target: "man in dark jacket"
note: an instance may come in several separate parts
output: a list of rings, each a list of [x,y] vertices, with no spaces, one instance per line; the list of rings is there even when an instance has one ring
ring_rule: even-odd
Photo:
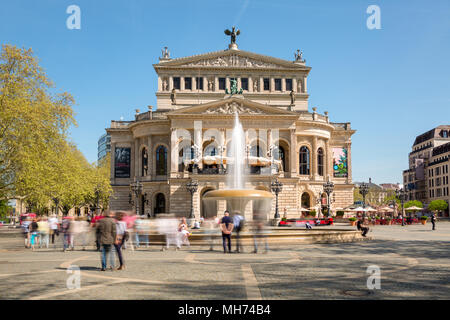
[[[435,230],[435,226],[436,222],[437,219],[435,214],[433,212],[431,219],[432,226],[432,230]]]
[[[105,212],[105,217],[97,222],[97,226],[99,234],[99,240],[101,247],[102,254],[101,257],[102,268],[101,271],[105,271],[107,263],[107,257],[110,256],[110,264],[111,270],[114,270],[114,256],[112,253],[112,247],[115,242],[116,238],[116,224],[113,218],[113,212]]]

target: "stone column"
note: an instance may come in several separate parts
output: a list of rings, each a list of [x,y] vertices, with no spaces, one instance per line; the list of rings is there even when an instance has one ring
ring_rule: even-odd
[[[286,79],[284,76],[281,80],[281,88],[282,92],[286,92]]]
[[[217,76],[215,76],[214,79],[214,87],[213,89],[215,90],[212,90],[217,92],[219,89],[219,81]]]
[[[299,163],[298,165],[297,154],[297,138],[295,133],[297,129],[293,128],[295,129],[290,129],[290,144],[291,142],[290,151],[290,165],[291,177],[293,177],[297,176],[298,170],[297,170]]]
[[[163,90],[162,85],[162,81],[161,76],[158,76],[158,91],[162,91]]]
[[[224,79],[226,79],[226,86],[225,86],[228,91],[230,91],[230,78],[228,76]]]
[[[205,76],[203,78],[203,90],[201,91],[208,91],[208,78],[209,77]]]
[[[114,142],[115,143],[111,143],[110,160],[110,179],[112,183],[115,183],[115,155],[116,143]]]
[[[329,175],[330,179],[331,181],[333,178],[333,173],[332,154],[332,150],[330,145],[330,141],[328,138],[326,141],[325,160],[325,181]]]
[[[303,85],[302,89],[303,91],[301,92],[306,93],[307,91],[307,77],[305,76],[303,81]]]
[[[134,149],[134,162],[133,160],[134,168],[134,177],[138,177],[140,176],[139,167],[139,138],[135,138]]]
[[[297,80],[296,78],[292,78],[292,90],[295,92],[297,92]]]
[[[264,78],[262,77],[259,78],[260,83],[259,88],[259,92],[263,92],[264,90]]]
[[[184,76],[181,76],[180,79],[180,91],[184,91],[185,89],[185,87]]]
[[[153,150],[152,139],[152,135],[149,135],[148,138],[148,156],[147,161],[148,171],[147,177],[148,175],[151,179],[151,176],[153,172],[152,167],[153,169],[153,164],[154,164],[152,160]]]
[[[317,139],[318,141],[317,136],[314,136],[313,139],[312,143],[311,158],[311,178],[314,180],[316,180],[318,176],[318,166],[317,147],[317,143],[318,145]]]
[[[191,86],[191,91],[197,90],[197,80],[195,76],[194,76],[190,79],[192,79]]]
[[[178,159],[179,155],[178,151],[177,134],[177,129],[175,128],[171,128],[171,142],[170,146],[171,150],[170,163],[170,176],[173,177],[177,177],[178,167]]]
[[[249,85],[248,90],[249,92],[253,92],[253,79],[250,75],[248,78],[248,87]]]
[[[198,146],[199,147],[198,151],[199,161],[198,165],[201,170],[203,166],[202,159],[203,154],[202,145],[203,144],[202,137],[203,133],[201,128],[199,129],[194,131],[194,144]],[[195,127],[195,124],[194,125]]]
[[[347,142],[346,144],[347,152],[347,161],[348,175],[346,181],[347,184],[351,184],[352,182],[352,173],[351,156],[351,142]]]
[[[237,77],[237,86],[239,90],[242,86],[241,79],[241,78],[242,77]]]
[[[173,81],[173,76],[169,76],[169,91],[170,91],[174,88]]]
[[[274,77],[270,77],[270,86],[269,91],[272,92],[274,91],[274,86],[275,88],[274,82],[275,84]]]

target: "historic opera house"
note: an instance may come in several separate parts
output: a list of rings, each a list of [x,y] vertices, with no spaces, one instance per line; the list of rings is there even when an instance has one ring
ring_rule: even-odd
[[[249,165],[245,173],[247,188],[271,191],[271,183],[276,179],[282,183],[282,190],[278,196],[280,215],[286,209],[288,217],[299,217],[302,213],[313,210],[323,214],[328,202],[322,186],[328,180],[334,182],[334,190],[330,197],[332,213],[353,203],[353,192],[351,154],[351,137],[354,132],[348,123],[335,123],[330,121],[328,112],[319,113],[316,108],[308,107],[308,75],[310,70],[298,49],[291,61],[240,50],[234,37],[226,50],[173,59],[166,47],[157,63],[153,65],[158,80],[157,109],[149,106],[147,110],[136,110],[134,121],[111,121],[111,127],[106,129],[111,138],[111,183],[114,191],[110,203],[110,209],[138,210],[139,214],[154,217],[161,213],[170,213],[179,216],[189,216],[192,198],[195,218],[221,215],[226,208],[226,201],[219,201],[206,210],[201,197],[208,191],[226,188],[227,158],[236,111],[245,134],[245,157]],[[244,215],[251,219],[253,205],[249,202]],[[188,185],[194,181],[199,185],[191,195]],[[269,215],[273,216],[276,202],[272,200],[272,211]]]

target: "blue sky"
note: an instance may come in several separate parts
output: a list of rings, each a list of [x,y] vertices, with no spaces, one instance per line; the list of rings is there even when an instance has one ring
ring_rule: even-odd
[[[71,130],[71,137],[90,162],[95,161],[97,156],[97,140],[112,119],[132,119],[136,108],[145,110],[147,105],[156,105],[156,76],[152,64],[157,63],[163,46],[168,46],[173,58],[226,49],[229,40],[222,32],[234,24],[242,31],[237,41],[240,49],[291,60],[296,49],[302,49],[308,65],[312,67],[308,82],[310,97],[310,107],[318,107],[318,112],[328,111],[333,122],[349,122],[357,131],[352,140],[353,181],[372,179],[375,183],[401,182],[401,171],[408,167],[407,155],[416,136],[438,125],[450,123],[450,0],[421,1],[415,0],[365,1],[241,0],[146,1],[142,0],[116,1],[108,0],[20,0],[10,1],[2,0],[0,15],[0,42],[33,49],[50,78],[54,81],[58,90],[72,93],[77,102],[75,109],[78,126]],[[381,30],[370,30],[366,27],[367,7],[374,4],[381,8]],[[81,30],[66,29],[67,7],[74,4],[81,8]]]

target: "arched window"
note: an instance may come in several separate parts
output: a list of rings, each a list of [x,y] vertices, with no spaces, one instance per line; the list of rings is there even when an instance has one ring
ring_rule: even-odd
[[[273,149],[273,155],[275,160],[281,161],[282,165],[282,170],[285,171],[286,171],[285,155],[285,151],[283,147],[282,146],[278,146]]]
[[[141,158],[142,164],[142,168],[141,175],[143,176],[147,176],[148,174],[148,153],[146,148],[144,148],[143,150],[142,148]]]
[[[299,173],[302,175],[309,175],[310,173],[310,152],[309,150],[306,146],[302,146],[300,149],[299,160]]]
[[[161,145],[157,147],[156,152],[156,174],[159,175],[167,175],[167,148]]]
[[[317,152],[317,157],[318,171],[318,175],[320,176],[324,176],[324,153],[322,148],[319,148]]]
[[[304,208],[310,208],[311,206],[310,200],[310,196],[309,193],[305,192],[304,192],[301,197],[301,206]]]
[[[448,138],[448,131],[447,130],[443,130],[442,133],[443,138]]]
[[[214,156],[218,155],[217,149],[215,144],[213,143],[209,143],[205,148],[203,154],[204,152],[204,156]]]
[[[165,197],[163,193],[158,193],[155,198],[155,202],[154,213],[157,214],[161,213],[165,213],[166,209],[166,206]]]

